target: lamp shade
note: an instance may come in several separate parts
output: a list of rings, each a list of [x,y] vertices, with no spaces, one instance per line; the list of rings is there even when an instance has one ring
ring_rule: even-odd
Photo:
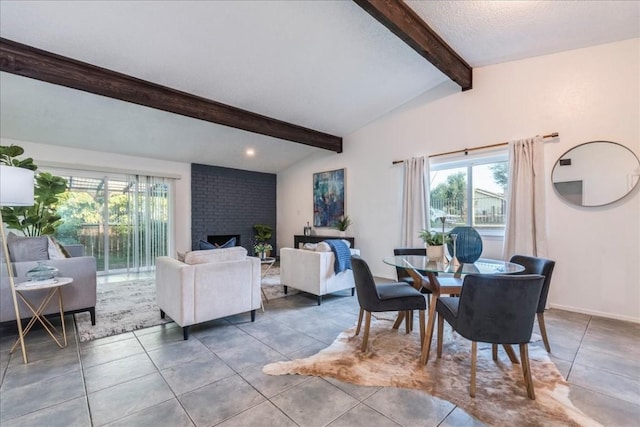
[[[31,170],[12,166],[0,165],[0,206],[30,206],[34,204],[34,172]]]

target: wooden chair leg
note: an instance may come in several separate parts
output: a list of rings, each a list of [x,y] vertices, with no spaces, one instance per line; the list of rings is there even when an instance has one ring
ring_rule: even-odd
[[[412,311],[406,311],[405,314],[405,329],[407,334],[411,332],[412,327],[411,323],[412,319]]]
[[[423,365],[427,365],[430,351],[431,342],[432,338],[436,314],[435,309],[438,298],[434,295],[431,300],[431,303],[429,307],[429,311],[428,318],[426,334],[424,338],[424,343],[421,354],[421,358],[420,360]]]
[[[495,361],[497,361],[498,357],[498,348],[497,344],[492,344],[492,359]]]
[[[361,327],[364,311],[361,307],[360,309],[359,316],[356,330],[355,332],[355,336],[359,335],[359,334]]]
[[[477,342],[473,341],[472,342],[471,367],[470,390],[470,396],[475,399],[476,391],[476,381],[477,359]]]
[[[399,310],[398,315],[394,323],[392,328],[395,329],[399,329],[399,327],[402,323],[406,316],[405,315],[405,311],[400,311]]]
[[[528,396],[531,400],[535,400],[535,393],[531,373],[528,354],[528,344],[524,343],[519,345],[520,349],[520,354],[522,362],[522,368],[523,374]]]
[[[425,310],[419,310],[420,333],[420,335],[421,349],[424,344],[425,330]]]
[[[513,364],[519,364],[519,362],[515,353],[513,349],[510,344],[503,344],[503,347],[508,356],[510,360]]]
[[[443,334],[444,320],[443,316],[438,316],[438,322],[437,343],[437,358],[441,358],[442,350],[443,338]]]
[[[369,336],[370,328],[371,316],[371,312],[367,311],[366,312],[365,323],[365,327],[363,336],[363,340],[362,344],[361,351],[366,351]]]
[[[537,318],[540,330],[543,340],[544,345],[547,352],[551,352],[546,330],[546,328],[544,318],[544,313],[537,313]]]

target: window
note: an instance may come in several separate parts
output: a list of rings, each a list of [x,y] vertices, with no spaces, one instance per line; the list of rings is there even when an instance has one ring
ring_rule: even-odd
[[[170,213],[172,186],[171,179],[137,175],[104,175],[99,172],[55,170],[51,172],[66,178],[69,189],[59,198],[58,213],[62,218],[62,224],[57,228],[56,236],[63,244],[83,244],[86,254],[96,257],[99,272],[104,273],[131,271],[143,271],[153,269],[157,256],[167,255],[170,231]]]
[[[430,228],[441,229],[442,223],[440,218],[445,217],[445,230],[461,225],[473,226],[482,234],[503,234],[505,225],[506,201],[505,197],[508,177],[508,163],[506,151],[501,153],[481,156],[474,156],[470,158],[444,160],[430,165]]]

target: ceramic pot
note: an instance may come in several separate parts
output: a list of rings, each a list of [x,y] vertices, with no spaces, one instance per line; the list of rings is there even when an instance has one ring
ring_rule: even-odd
[[[430,261],[441,261],[444,255],[444,246],[442,245],[436,245],[438,246],[431,245],[427,245],[426,249],[427,251],[427,257],[428,257]]]

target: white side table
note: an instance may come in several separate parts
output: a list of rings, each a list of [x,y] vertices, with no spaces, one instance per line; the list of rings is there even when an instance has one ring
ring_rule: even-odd
[[[274,257],[266,257],[260,259],[261,265],[267,265],[267,267],[263,273],[262,271],[262,275],[261,279],[264,279],[273,265],[275,264],[276,258]],[[268,299],[261,285],[261,291],[264,298],[268,303]],[[264,306],[261,300],[261,308],[264,313]]]
[[[24,338],[28,333],[37,321],[39,321],[59,347],[63,348],[67,346],[67,339],[64,318],[64,313],[62,293],[62,287],[73,282],[73,278],[67,277],[58,277],[51,280],[23,282],[15,285],[16,294],[32,312],[33,316],[23,329],[22,334],[11,347],[10,352],[13,352],[20,343],[24,342]],[[44,311],[52,299],[57,294],[58,298],[58,303],[62,328],[62,332],[58,331],[56,327],[44,316]],[[36,291],[49,290],[36,309],[34,302],[29,300],[28,293]],[[64,344],[61,343],[58,337],[62,338]],[[26,348],[24,353],[26,356]]]

